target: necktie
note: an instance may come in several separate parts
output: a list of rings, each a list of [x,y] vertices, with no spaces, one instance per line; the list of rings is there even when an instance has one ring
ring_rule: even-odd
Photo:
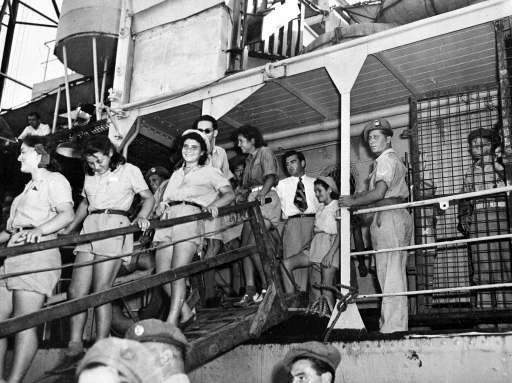
[[[294,205],[302,212],[304,212],[308,207],[305,192],[305,188],[301,177],[299,177],[299,180],[297,184],[297,187],[294,200]]]

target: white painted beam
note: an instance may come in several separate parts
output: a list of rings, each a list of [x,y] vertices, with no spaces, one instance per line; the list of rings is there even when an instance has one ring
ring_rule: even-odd
[[[350,154],[351,150],[350,131],[350,92],[365,61],[367,56],[366,47],[362,45],[353,49],[350,55],[345,55],[339,54],[336,56],[332,55],[326,65],[326,69],[333,82],[340,93],[341,98],[340,107],[340,193],[342,195],[350,195]],[[346,208],[340,208],[340,283],[346,285],[350,285],[350,243],[349,239],[351,235],[350,226],[350,211]],[[335,328],[363,329],[364,325],[356,305],[353,303],[348,305],[346,311],[342,314],[337,323],[334,324]],[[337,316],[337,310],[334,309],[329,324],[330,325]],[[349,291],[341,291],[346,294]]]

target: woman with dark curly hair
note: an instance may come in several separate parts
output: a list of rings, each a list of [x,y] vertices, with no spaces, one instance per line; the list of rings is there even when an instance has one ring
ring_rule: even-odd
[[[261,205],[261,210],[267,229],[279,222],[281,215],[281,204],[275,188],[278,183],[278,166],[276,157],[270,148],[266,147],[262,135],[258,129],[248,124],[239,128],[237,132],[237,141],[242,153],[247,154],[246,163],[243,175],[242,186],[249,201],[259,201]],[[260,302],[266,292],[267,282],[260,257],[257,253],[243,259],[246,287],[245,294],[237,305],[244,306]],[[242,234],[242,247],[255,242],[250,225],[245,222]],[[258,272],[262,283],[262,290],[259,295],[256,290],[255,277],[255,267]]]
[[[154,199],[139,168],[126,162],[106,136],[92,136],[84,144],[82,150],[82,159],[86,175],[82,195],[83,199],[77,209],[75,219],[62,233],[67,234],[73,231],[83,222],[81,234],[92,233],[137,224],[143,231],[149,227],[148,217],[152,210]],[[75,266],[69,290],[69,297],[73,299],[87,295],[90,291],[96,292],[105,290],[111,287],[121,265],[126,259],[115,258],[110,261],[87,266]],[[76,255],[75,263],[80,264],[132,252],[133,248],[133,237],[131,234],[77,245],[74,251]],[[84,312],[71,317],[71,336],[66,359],[62,365],[70,364],[83,355],[82,335],[87,316]],[[106,338],[110,333],[112,311],[110,303],[95,308],[96,320],[96,339]],[[136,193],[142,198],[142,207],[134,221],[130,222],[128,212]]]
[[[70,184],[62,174],[55,172],[57,164],[52,160],[50,146],[46,137],[34,136],[25,136],[18,159],[21,164],[21,172],[31,174],[31,179],[25,187],[22,193],[13,200],[6,229],[0,233],[0,243],[8,242],[8,247],[55,239],[57,232],[72,221],[74,215]],[[0,270],[0,321],[37,311],[42,307],[46,297],[51,295],[60,277],[61,256],[58,248],[54,248],[7,258]],[[37,350],[38,344],[36,327],[16,333],[14,345],[14,356],[8,382],[21,382],[26,373]],[[2,382],[4,362],[7,345],[7,339],[3,337],[0,341],[0,382]],[[57,268],[56,270],[15,276],[6,278],[6,274],[26,272],[46,268]]]
[[[181,146],[182,160],[170,178],[162,198],[164,211],[161,219],[167,219],[196,214],[202,211],[208,211],[214,218],[218,216],[218,208],[230,204],[235,197],[229,180],[224,177],[220,170],[207,164],[210,143],[205,134],[197,130],[189,129],[184,132],[181,137]],[[157,271],[158,273],[189,264],[201,243],[201,236],[204,232],[203,221],[193,221],[191,222],[156,230],[154,241],[174,242],[182,241],[173,245],[157,250],[156,257]],[[186,326],[194,316],[185,303],[186,288],[185,279],[179,279],[163,286],[171,301],[169,314],[167,322],[177,325]]]

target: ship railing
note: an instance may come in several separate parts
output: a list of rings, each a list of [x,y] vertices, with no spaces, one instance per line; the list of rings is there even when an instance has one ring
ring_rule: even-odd
[[[352,214],[357,215],[372,214],[385,211],[400,209],[411,209],[424,207],[438,205],[441,210],[446,210],[455,205],[452,202],[464,200],[468,200],[500,194],[505,194],[509,195],[512,190],[512,186],[506,186],[472,192],[462,193],[428,199],[378,207],[366,208],[354,210]],[[512,240],[512,233],[491,235],[472,238],[464,238],[445,241],[426,243],[375,250],[358,251],[350,253],[350,257],[355,258],[359,256],[364,256],[373,255],[378,256],[382,253],[404,251],[412,251],[443,248],[454,247],[466,244],[505,240]],[[367,294],[358,294],[357,300],[364,300],[396,296],[415,296],[436,294],[443,293],[453,293],[472,292],[481,290],[512,289],[512,280],[503,283],[481,284],[470,286],[456,286],[445,288],[437,288],[387,293]],[[512,302],[508,303],[512,308]],[[420,252],[420,255],[427,254]]]

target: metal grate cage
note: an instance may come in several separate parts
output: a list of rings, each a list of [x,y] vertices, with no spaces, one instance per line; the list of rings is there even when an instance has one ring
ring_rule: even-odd
[[[489,88],[446,94],[440,94],[412,102],[417,123],[412,133],[413,198],[420,200],[505,186],[505,173],[501,155],[502,130],[499,102],[499,92],[497,88]],[[511,271],[511,242],[507,240],[492,240],[482,242],[417,251],[414,256],[416,289],[433,289],[508,282],[512,282]],[[492,195],[453,203],[445,211],[436,206],[415,209],[415,243],[430,243],[511,233],[508,212],[508,203],[506,195]],[[466,311],[512,310],[512,290],[489,290],[476,293],[468,292],[452,292],[418,297],[416,304],[416,313],[422,314],[459,313]]]

